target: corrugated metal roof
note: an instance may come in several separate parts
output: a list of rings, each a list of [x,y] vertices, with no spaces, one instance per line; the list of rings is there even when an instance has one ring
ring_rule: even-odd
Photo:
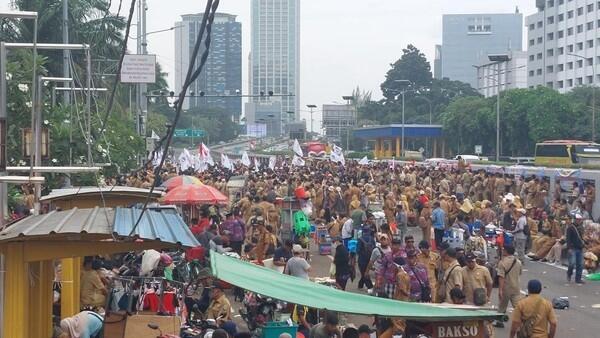
[[[115,235],[122,238],[128,237],[139,216],[141,209],[129,208],[103,208],[98,207],[91,209],[81,209],[75,208],[63,211],[53,211],[47,214],[29,217],[15,223],[0,233],[0,242],[34,239],[37,237],[57,235],[79,234],[98,235],[99,239],[109,239]],[[174,209],[163,209],[157,210],[147,209],[133,235],[144,240],[156,240],[168,243],[178,244],[188,247],[198,246],[199,244],[183,220]]]
[[[176,211],[172,209],[148,209],[143,216],[133,235],[142,239],[159,240],[164,242],[175,243],[188,247],[194,247],[200,245],[187,225]],[[117,208],[115,213],[113,229],[113,233],[117,236],[128,236],[138,219],[142,209],[130,208]]]

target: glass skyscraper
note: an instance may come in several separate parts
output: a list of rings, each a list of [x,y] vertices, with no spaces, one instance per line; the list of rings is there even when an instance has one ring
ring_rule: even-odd
[[[252,32],[249,70],[250,92],[254,95],[264,94],[266,98],[254,98],[255,101],[268,100],[281,100],[282,116],[283,121],[298,120],[300,115],[299,108],[299,45],[300,41],[299,32],[300,15],[299,0],[252,0],[251,17]],[[291,95],[286,96],[267,98],[270,91],[275,95]]]
[[[187,109],[202,108],[215,109],[227,114],[237,121],[241,115],[242,107],[242,101],[241,96],[235,96],[242,93],[242,32],[241,23],[236,21],[236,15],[221,13],[216,13],[212,29],[210,52],[205,66],[197,79],[189,88],[189,93],[196,97],[187,97],[182,108]],[[186,77],[191,55],[199,32],[203,13],[182,15],[182,21],[176,22],[175,37],[175,78],[176,94],[181,90]],[[198,68],[204,49],[204,42],[203,41],[194,67]],[[206,97],[198,97],[202,91]]]

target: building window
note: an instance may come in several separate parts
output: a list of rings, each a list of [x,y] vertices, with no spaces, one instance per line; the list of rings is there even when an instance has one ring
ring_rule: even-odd
[[[548,0],[547,2],[547,6],[549,7],[553,7],[554,5],[554,0]]]
[[[558,64],[557,67],[557,72],[560,72],[564,71],[564,64]]]
[[[577,7],[577,15],[579,16],[583,15],[584,12],[583,7],[579,7],[578,9]]]
[[[600,56],[597,56],[596,59],[596,63],[599,64],[600,64]]]
[[[586,76],[586,80],[587,84],[592,84],[593,82],[593,76],[589,75],[590,76]]]
[[[551,65],[546,67],[546,72],[549,73],[553,73],[554,69],[555,68]]]
[[[538,75],[542,75],[542,69],[540,68],[536,70],[536,74]]]
[[[561,79],[561,81],[558,81],[557,84],[558,88],[562,88],[564,87],[564,83]]]
[[[573,35],[573,28],[571,27],[567,29],[567,35],[569,36]]]
[[[561,30],[557,32],[558,38],[559,39],[563,38],[564,36],[564,32],[565,31]]]
[[[537,39],[537,43],[540,44],[543,42],[543,38],[542,37],[538,37]]]
[[[592,3],[593,4],[588,4],[587,7],[587,12],[589,13],[593,11],[594,9],[594,4]]]
[[[487,24],[486,25],[480,24],[482,25],[469,25],[468,27],[468,31],[471,33],[484,33],[491,32],[491,25]]]
[[[567,68],[568,70],[572,70],[573,68],[573,62],[568,62],[567,64]]]
[[[589,21],[586,25],[586,29],[588,30],[592,30],[594,27],[594,23],[592,20],[590,23]]]
[[[573,10],[571,10],[567,12],[567,18],[569,19],[573,18],[574,14]]]
[[[578,60],[576,61],[577,65],[577,68],[582,68],[583,66],[583,60]]]
[[[558,3],[558,5],[563,5],[564,4],[564,0],[559,0]]]
[[[530,31],[535,29],[535,24],[531,24],[530,23],[529,28]]]
[[[567,46],[567,51],[568,53],[572,53],[573,51],[573,45],[571,44]]]
[[[579,24],[581,25],[577,25],[577,33],[582,33],[583,31],[583,24]]]
[[[551,16],[547,17],[547,24],[553,24],[554,22],[554,16]]]
[[[537,24],[537,28],[539,28],[543,27],[543,21],[538,21]]]
[[[529,54],[529,61],[534,61],[535,59],[535,55],[531,54],[530,56]]]
[[[541,60],[543,56],[542,53],[538,53],[537,55],[537,59],[540,60]]]
[[[546,84],[548,88],[553,88],[553,82],[547,82],[547,84]]]
[[[564,53],[564,49],[563,47],[559,47],[557,50],[557,54],[559,55],[563,55]]]
[[[559,14],[558,17],[558,22],[560,22],[564,21],[564,14]]]
[[[592,39],[589,40],[588,39],[586,43],[587,47],[588,48],[593,48],[594,44],[594,40]]]
[[[572,79],[568,79],[567,82],[567,86],[569,87],[573,87],[573,81]]]
[[[533,77],[534,75],[534,71],[532,70],[530,71],[529,72],[529,77]]]
[[[593,66],[593,58],[589,57],[591,58],[587,58],[586,60],[586,64],[589,66]]]
[[[530,39],[529,42],[529,46],[533,46],[535,43],[535,39]]]
[[[550,33],[548,33],[547,36],[547,40],[550,41],[554,39],[554,33],[552,32]]]
[[[552,49],[548,49],[547,52],[547,57],[551,57],[554,56],[554,50]]]
[[[583,83],[583,78],[581,77],[579,77],[576,79],[577,85],[582,85]]]
[[[577,50],[579,51],[583,50],[583,42],[578,42],[577,45]]]

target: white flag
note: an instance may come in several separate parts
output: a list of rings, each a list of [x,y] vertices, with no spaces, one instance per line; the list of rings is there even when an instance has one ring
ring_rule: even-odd
[[[260,165],[257,159],[258,158],[254,158],[254,170],[258,172],[260,168]]]
[[[295,154],[300,157],[304,157],[303,152],[299,143],[297,139],[295,139],[292,148]]]
[[[162,149],[159,150],[154,152],[149,156],[152,156],[153,154],[152,160],[152,164],[154,168],[158,167],[162,158],[163,154],[163,153]]]
[[[360,160],[359,160],[358,164],[363,165],[367,165],[369,164],[369,160],[368,160],[367,156],[365,156]]]
[[[178,160],[180,167],[182,171],[185,171],[192,166],[192,161],[191,156],[189,152],[185,147],[180,155],[179,154]]]
[[[250,167],[251,163],[250,159],[247,152],[245,150],[242,155],[241,162],[244,165],[248,167]]]
[[[226,154],[221,153],[221,165],[226,168],[230,170],[233,170],[233,164]]]
[[[305,161],[300,157],[296,155],[295,154],[292,160],[292,165],[295,166],[303,166],[305,165]]]
[[[271,156],[269,159],[269,165],[268,165],[271,170],[274,170],[275,168],[276,162],[276,158],[275,156]]]
[[[343,153],[338,153],[334,151],[330,155],[330,160],[333,162],[340,163],[343,165],[345,165],[345,159]]]
[[[332,148],[333,152],[334,153],[338,155],[344,154],[343,153],[343,149],[340,147],[334,144],[333,144]]]
[[[152,129],[151,138],[151,139],[158,140],[160,140],[160,138],[157,133],[153,130]]]
[[[201,161],[208,164],[212,166],[214,165],[214,162],[211,155],[210,154],[210,149],[203,143],[200,144],[199,151],[198,150],[200,161]]]

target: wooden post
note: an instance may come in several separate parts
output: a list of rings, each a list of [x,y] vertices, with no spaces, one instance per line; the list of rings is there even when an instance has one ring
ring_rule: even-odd
[[[29,283],[29,320],[27,323],[29,326],[29,333],[31,337],[52,337],[52,307],[53,299],[52,284],[54,276],[54,267],[51,260],[32,262],[28,263],[30,268]]]
[[[400,137],[396,137],[395,142],[396,140],[395,149],[395,157],[398,159],[400,159],[401,155],[401,141]]]
[[[5,294],[3,331],[4,337],[32,337],[28,331],[28,327],[38,323],[32,323],[29,318],[27,309],[29,306],[29,290],[28,265],[24,259],[24,247],[23,243],[6,243],[5,258],[5,268],[6,272],[5,277],[4,290],[0,290]]]
[[[79,313],[80,305],[80,280],[81,258],[77,257],[73,258],[62,259],[62,279],[61,302],[61,319],[72,316]]]

